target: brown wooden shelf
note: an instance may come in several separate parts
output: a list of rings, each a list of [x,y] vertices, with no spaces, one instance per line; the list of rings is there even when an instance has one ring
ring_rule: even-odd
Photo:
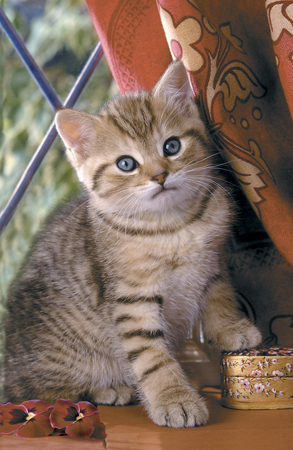
[[[234,410],[221,407],[219,390],[212,388],[205,388],[203,394],[207,399],[210,411],[210,420],[206,426],[192,429],[172,429],[154,425],[148,417],[142,406],[114,407],[100,406],[101,419],[106,426],[108,450],[191,450],[195,449],[206,450],[226,450],[233,447],[239,450],[270,450],[292,448],[293,436],[293,409],[287,410]],[[80,440],[67,437],[53,437],[30,439],[9,435],[0,437],[0,449],[63,450],[96,450],[103,449],[102,443],[95,441]]]

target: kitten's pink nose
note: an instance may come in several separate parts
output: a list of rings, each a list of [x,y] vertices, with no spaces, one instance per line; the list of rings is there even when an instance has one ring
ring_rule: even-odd
[[[156,181],[160,184],[163,185],[168,175],[167,171],[153,177],[152,180]]]

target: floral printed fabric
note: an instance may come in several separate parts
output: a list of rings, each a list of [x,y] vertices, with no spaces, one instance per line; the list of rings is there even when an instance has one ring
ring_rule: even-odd
[[[237,288],[250,304],[254,301],[254,318],[267,313],[263,324],[259,323],[265,338],[269,339],[270,344],[280,344],[273,329],[268,327],[269,322],[288,312],[292,320],[293,264],[293,157],[292,149],[293,135],[292,119],[293,115],[293,1],[257,0],[168,0],[116,0],[109,2],[98,0],[86,0],[91,15],[112,71],[121,92],[143,88],[150,90],[173,58],[181,59],[188,73],[195,96],[199,97],[207,120],[214,132],[215,149],[220,149],[233,170],[250,205],[240,225],[244,228],[238,231],[239,240],[235,244],[231,262]],[[288,330],[288,335],[281,345],[293,346],[293,336]],[[272,241],[291,267],[281,257],[273,245]],[[270,303],[279,307],[267,308]],[[272,240],[265,234],[262,224]]]

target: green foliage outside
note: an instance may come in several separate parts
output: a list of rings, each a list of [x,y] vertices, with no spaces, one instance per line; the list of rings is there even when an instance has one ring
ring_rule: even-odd
[[[17,54],[13,51],[13,47],[7,37],[0,30],[0,211],[5,206],[23,172],[46,132],[54,117],[54,113]],[[29,50],[37,62],[41,66],[60,99],[64,101],[85,62],[97,43],[98,39],[90,17],[83,0],[51,0],[46,2],[44,11],[38,16],[28,20],[17,6],[20,2],[8,0],[0,4],[20,34],[24,39]],[[75,174],[64,156],[62,142],[57,138],[20,204],[12,220],[0,238],[0,314],[0,320],[4,318],[5,298],[9,284],[19,268],[28,249],[32,238],[49,211],[61,201],[77,192],[80,188]],[[115,85],[104,57],[74,108],[95,113],[107,99],[111,91],[116,91]],[[26,9],[45,2],[36,0],[26,0]],[[3,334],[0,329],[0,343],[3,342]]]

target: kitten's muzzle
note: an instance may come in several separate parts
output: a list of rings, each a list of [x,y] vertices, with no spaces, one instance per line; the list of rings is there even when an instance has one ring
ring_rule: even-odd
[[[157,175],[152,178],[152,181],[156,181],[161,187],[160,189],[158,185],[159,190],[154,194],[152,198],[154,198],[156,197],[164,191],[175,190],[176,190],[176,188],[171,186],[165,187],[165,185],[164,184],[168,175],[168,172],[162,172],[161,174]]]

